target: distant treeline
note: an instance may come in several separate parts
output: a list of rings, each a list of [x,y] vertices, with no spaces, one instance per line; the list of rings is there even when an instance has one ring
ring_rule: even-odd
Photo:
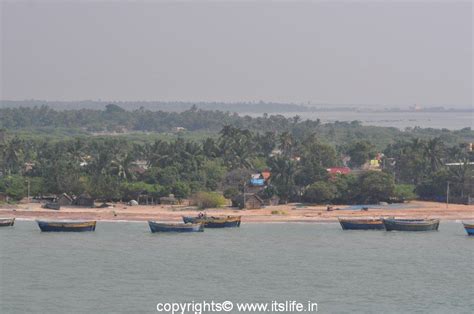
[[[216,110],[243,113],[255,113],[302,112],[306,112],[318,110],[351,110],[355,108],[336,106],[338,107],[320,106],[310,106],[295,104],[268,102],[237,102],[233,103],[217,102],[195,102],[173,101],[168,102],[160,101],[120,101],[113,103],[127,110],[136,110],[142,108],[146,110],[158,111],[179,112],[186,111],[195,106],[205,110]],[[95,110],[102,109],[110,102],[88,100],[82,101],[50,101],[30,100],[14,101],[2,100],[0,103],[2,108],[12,108],[41,106],[45,105],[53,109],[60,110],[68,110],[72,108],[81,109],[93,109]]]
[[[10,133],[28,132],[33,135],[38,134],[46,138],[54,134],[64,137],[94,133],[109,133],[130,134],[135,132],[168,133],[176,132],[182,134],[195,132],[218,133],[225,125],[260,133],[271,132],[276,133],[289,132],[298,139],[313,134],[333,145],[342,145],[359,140],[369,140],[380,150],[396,140],[404,139],[409,140],[414,138],[427,139],[438,137],[443,141],[452,145],[470,142],[474,142],[474,131],[469,128],[453,131],[445,129],[429,129],[415,128],[403,131],[395,128],[364,126],[357,121],[347,122],[323,123],[318,119],[314,120],[304,120],[299,116],[288,118],[281,115],[272,115],[264,114],[259,117],[241,116],[235,113],[213,110],[204,110],[194,106],[182,112],[153,111],[142,108],[130,111],[114,104],[108,104],[104,110],[87,109],[71,110],[56,110],[46,106],[10,108],[0,108],[0,127]]]
[[[56,110],[87,109],[102,110],[108,103],[113,103],[127,110],[136,110],[141,108],[145,110],[157,111],[180,112],[188,110],[194,106],[204,110],[216,110],[241,114],[286,113],[329,112],[343,112],[352,111],[375,112],[411,112],[414,110],[413,106],[399,106],[395,107],[382,105],[346,104],[300,104],[290,103],[268,102],[261,101],[257,102],[234,102],[172,101],[114,101],[110,102],[99,100],[65,101],[21,100],[0,100],[0,108],[11,108],[47,106]],[[453,107],[448,104],[444,106],[430,106],[417,109],[425,112],[473,112],[472,106],[466,105]]]

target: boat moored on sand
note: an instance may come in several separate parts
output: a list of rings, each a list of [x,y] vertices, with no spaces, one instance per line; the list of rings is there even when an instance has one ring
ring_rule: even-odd
[[[402,219],[388,218],[384,218],[383,221],[386,230],[389,231],[433,231],[438,230],[440,219]]]
[[[239,227],[241,222],[241,216],[211,216],[201,215],[196,217],[185,216],[181,217],[183,218],[184,223],[201,223],[206,228],[218,228],[235,227]]]
[[[14,224],[15,218],[0,218],[0,227],[11,226],[15,225]]]
[[[192,223],[161,223],[153,221],[148,221],[149,226],[152,233],[161,232],[200,232],[204,231],[203,225],[199,223],[194,224]]]
[[[467,223],[463,222],[463,225],[466,231],[469,236],[474,236],[474,223]]]
[[[38,225],[42,232],[76,232],[95,231],[96,221],[76,221],[72,220],[54,221],[43,221],[37,220]]]
[[[363,218],[338,218],[339,221],[343,230],[381,230],[385,229],[382,219],[376,218],[371,218],[367,219]]]

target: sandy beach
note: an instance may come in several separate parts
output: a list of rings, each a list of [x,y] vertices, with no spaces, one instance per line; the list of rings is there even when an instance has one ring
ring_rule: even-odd
[[[261,223],[282,222],[335,222],[340,217],[384,217],[391,216],[407,218],[439,218],[443,220],[474,220],[474,206],[470,205],[449,204],[448,209],[444,203],[414,201],[404,204],[397,208],[382,205],[375,208],[370,207],[366,212],[359,209],[351,209],[346,205],[336,205],[332,208],[340,208],[341,210],[327,211],[326,206],[302,206],[298,204],[292,204],[273,206],[268,206],[262,209],[242,210],[228,207],[205,210],[208,215],[242,215],[242,222],[257,222]],[[144,221],[148,220],[171,221],[181,221],[181,215],[197,215],[199,210],[185,206],[173,206],[147,205],[129,206],[125,204],[117,203],[107,208],[89,208],[69,206],[69,207],[62,206],[60,210],[43,209],[39,203],[28,203],[30,204],[7,205],[0,205],[0,217],[13,217],[24,220],[47,219],[81,219],[109,221]]]

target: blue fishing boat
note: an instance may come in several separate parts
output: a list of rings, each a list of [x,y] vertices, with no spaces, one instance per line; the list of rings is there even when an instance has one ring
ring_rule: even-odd
[[[13,226],[14,224],[15,218],[0,218],[0,227],[9,226]]]
[[[159,232],[203,232],[204,230],[203,225],[198,223],[199,224],[183,223],[160,223],[153,221],[148,221],[148,223],[152,233]]]
[[[352,218],[339,218],[339,221],[343,230],[381,230],[385,229],[382,219],[378,219]]]
[[[384,218],[383,221],[386,230],[389,231],[433,231],[438,230],[440,219],[406,219]]]
[[[463,221],[463,225],[466,231],[469,236],[474,236],[474,223],[464,223]]]
[[[76,232],[95,231],[96,221],[71,221],[73,220],[67,221],[39,221],[38,219],[37,223],[42,232]]]
[[[201,223],[206,228],[222,228],[235,227],[239,227],[241,222],[241,216],[228,216],[220,217],[201,215],[203,216],[192,217],[186,216],[182,216],[184,223]]]

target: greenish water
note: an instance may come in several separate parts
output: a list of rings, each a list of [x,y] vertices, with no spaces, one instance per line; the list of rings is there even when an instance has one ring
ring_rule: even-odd
[[[429,313],[471,313],[474,308],[474,238],[466,235],[460,223],[442,222],[438,232],[409,233],[377,231],[342,231],[338,224],[243,224],[240,229],[207,230],[203,233],[179,234],[151,234],[146,223],[98,223],[95,233],[41,233],[34,222],[18,221],[13,228],[0,228],[1,303],[0,313],[156,313],[156,302],[188,301],[203,301],[264,302],[292,300],[304,302],[310,300],[318,303],[320,313]]]

